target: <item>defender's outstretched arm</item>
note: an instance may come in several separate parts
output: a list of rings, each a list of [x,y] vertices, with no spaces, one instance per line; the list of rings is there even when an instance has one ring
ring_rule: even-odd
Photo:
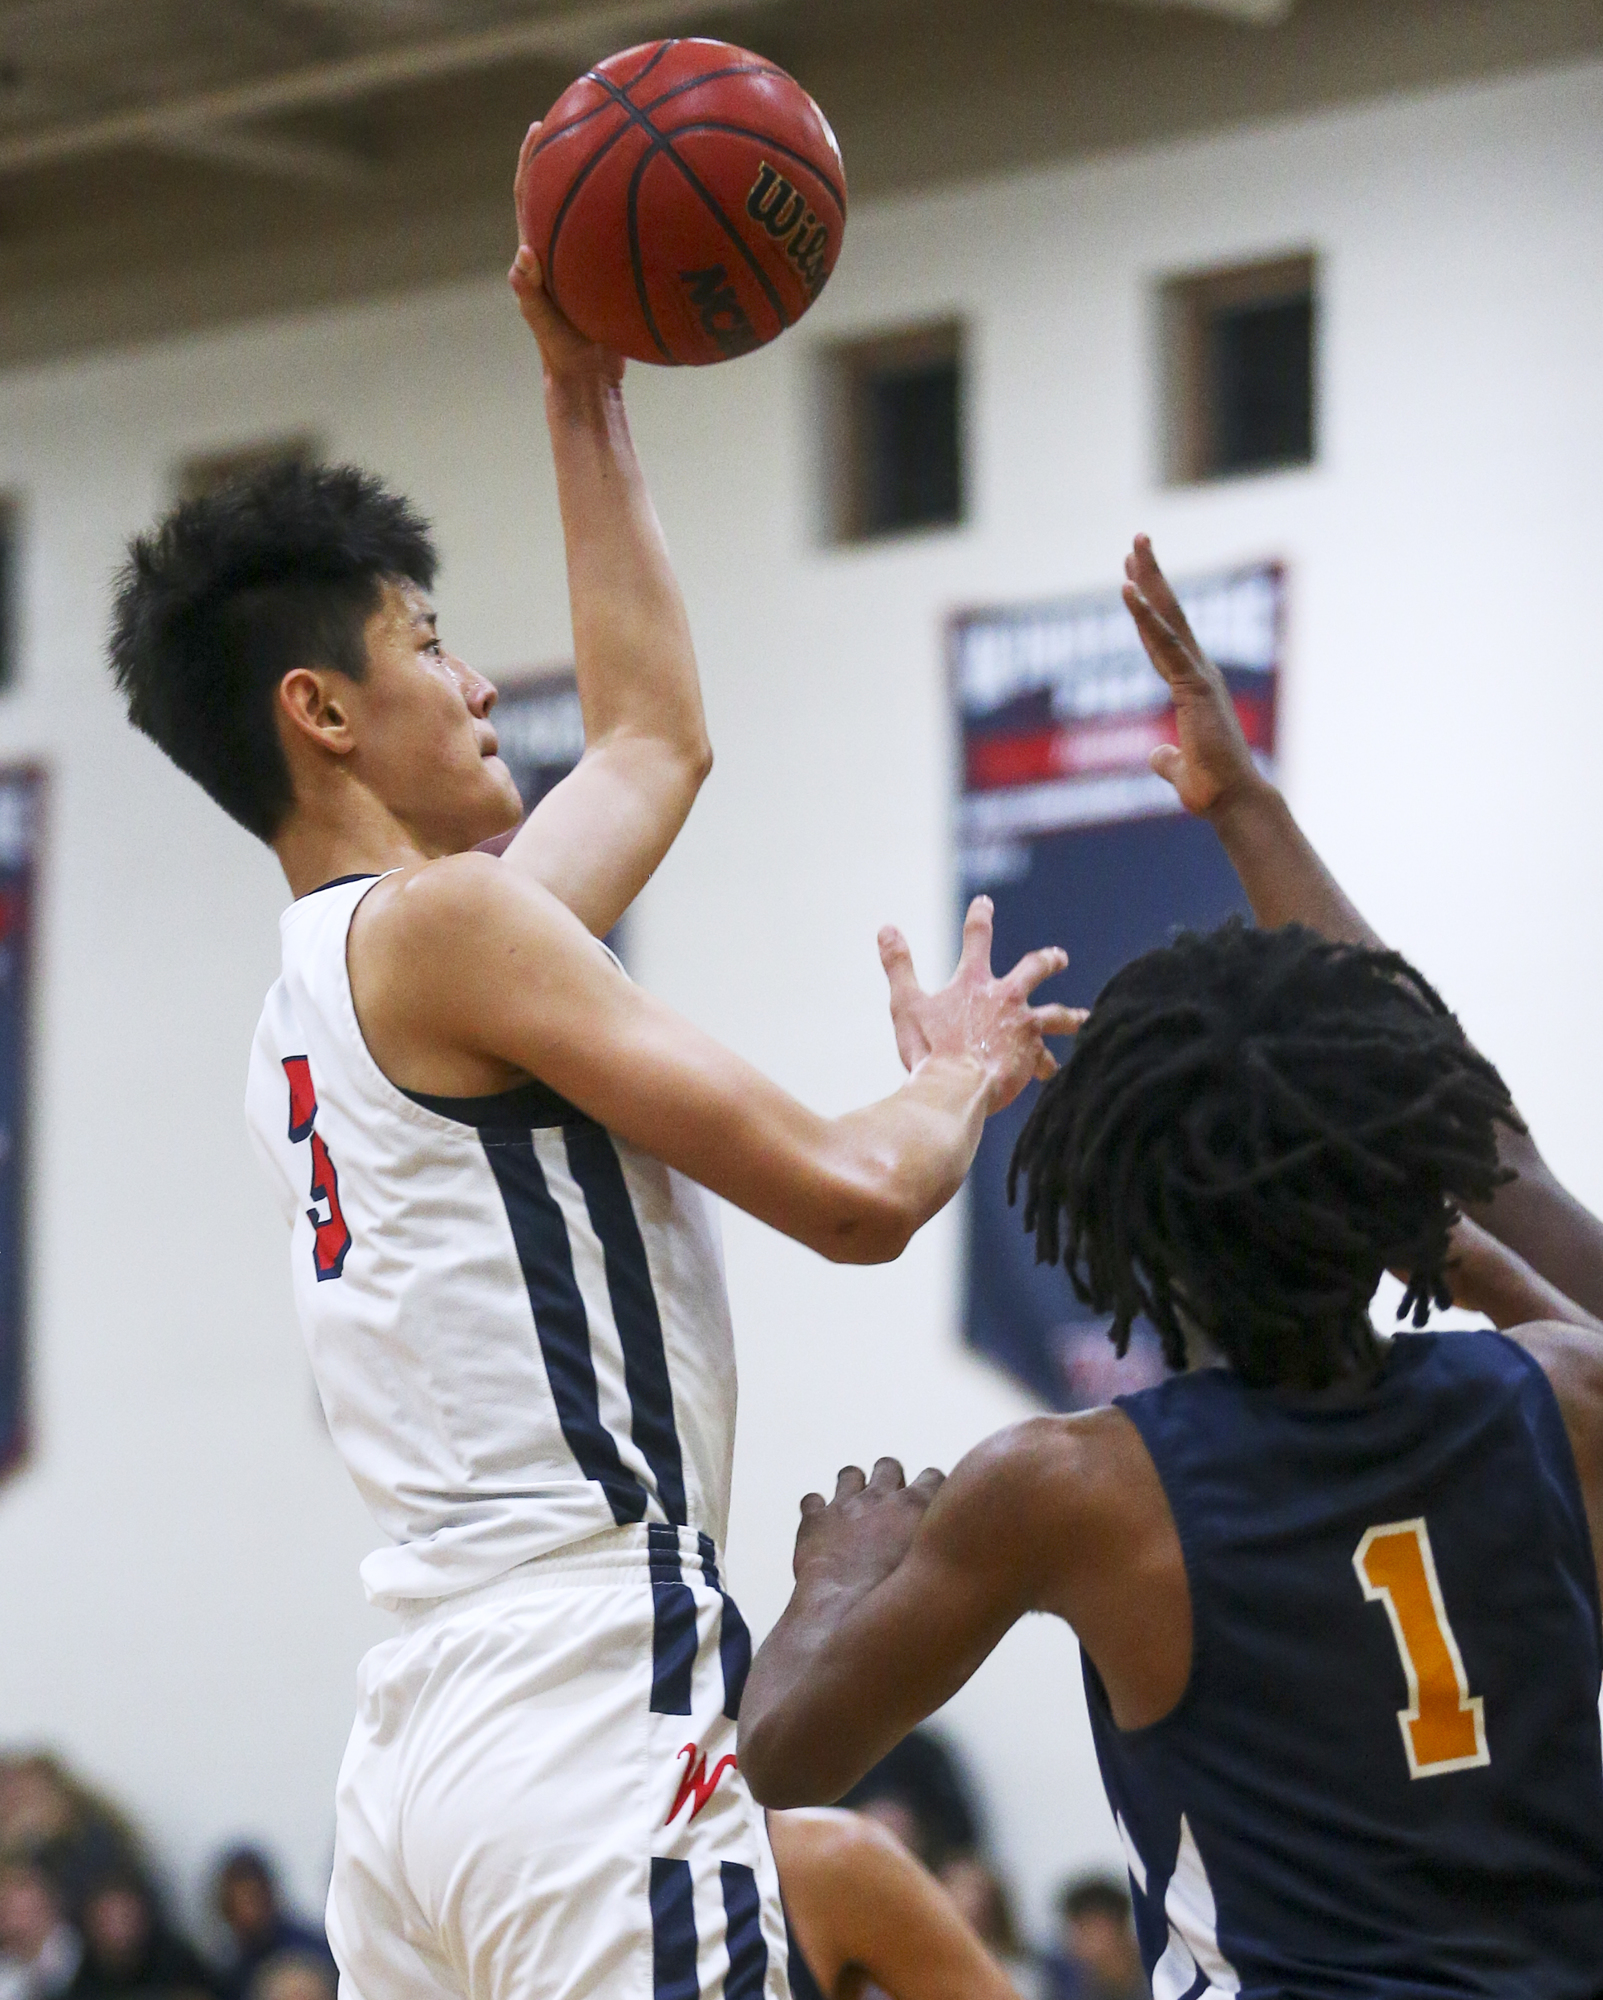
[[[650,877],[677,835],[712,763],[687,612],[630,436],[622,395],[622,359],[584,340],[549,302],[533,252],[523,245],[509,276],[524,317],[539,342],[543,360],[545,405],[563,525],[578,688],[587,743],[580,765],[542,801],[505,851],[505,862],[558,896],[596,936],[609,931]],[[520,174],[539,128],[525,141]]]
[[[1213,825],[1242,883],[1257,921],[1268,927],[1297,921],[1333,939],[1375,946],[1381,943],[1307,841],[1280,793],[1255,767],[1222,675],[1202,652],[1145,536],[1139,536],[1126,563],[1124,598],[1151,661],[1169,687],[1175,710],[1179,742],[1153,752],[1152,766],[1173,785],[1186,809]],[[1556,1179],[1529,1133],[1498,1128],[1499,1155],[1518,1175],[1475,1214],[1482,1223],[1543,1279],[1593,1314],[1603,1316],[1603,1224]]]

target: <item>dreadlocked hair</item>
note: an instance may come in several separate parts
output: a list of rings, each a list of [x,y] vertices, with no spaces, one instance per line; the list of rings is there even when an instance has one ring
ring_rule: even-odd
[[[1008,1175],[1009,1202],[1025,1182],[1024,1225],[1034,1233],[1038,1262],[1062,1262],[1081,1301],[1112,1316],[1109,1332],[1122,1356],[1138,1314],[1156,1325],[1170,1367],[1186,1366],[1185,1325],[1204,1331],[1247,1382],[1322,1385],[1370,1350],[1367,1304],[1386,1268],[1410,1274],[1400,1314],[1423,1326],[1432,1305],[1451,1303],[1444,1267],[1460,1201],[1481,1202],[1513,1174],[1498,1164],[1496,1125],[1523,1130],[1499,1072],[1475,1050],[1437,992],[1399,953],[1332,943],[1300,925],[1260,931],[1235,918],[1210,934],[1188,933],[1125,966],[1102,990],[1064,1068],[1045,1085],[1016,1145]]]

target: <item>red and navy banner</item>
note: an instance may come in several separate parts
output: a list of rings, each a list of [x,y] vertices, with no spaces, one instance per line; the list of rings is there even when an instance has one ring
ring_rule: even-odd
[[[36,768],[0,768],[0,1475],[15,1468],[24,1455],[28,1441],[27,1380],[27,1225],[31,996],[36,889],[44,779]]]
[[[1034,946],[1059,943],[1070,952],[1071,968],[1050,994],[1086,1005],[1119,967],[1185,928],[1209,928],[1244,906],[1237,881],[1210,827],[1184,815],[1171,788],[1147,766],[1151,749],[1174,740],[1173,710],[1117,593],[1049,604],[966,613],[950,627],[951,672],[963,760],[959,829],[964,899],[985,892],[995,901],[995,964],[1005,967]],[[1123,1363],[1114,1355],[1102,1321],[1079,1303],[1061,1269],[1039,1266],[1005,1190],[1007,1161],[1035,1094],[1034,1089],[988,1124],[968,1185],[965,1337],[1056,1409],[1082,1408],[1158,1379],[1163,1370],[1154,1335],[1139,1330]],[[1285,591],[1280,565],[1265,563],[1179,585],[1178,594],[1202,646],[1223,669],[1249,743],[1266,769],[1274,753]]]

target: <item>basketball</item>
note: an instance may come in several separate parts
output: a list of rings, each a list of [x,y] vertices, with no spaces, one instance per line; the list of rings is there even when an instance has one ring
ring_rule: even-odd
[[[728,360],[762,347],[802,316],[821,291],[839,255],[846,217],[845,176],[838,145],[818,105],[787,73],[755,54],[720,41],[688,38],[651,42],[609,57],[569,86],[531,137],[519,166],[516,207],[523,239],[538,255],[550,297],[579,331],[632,360],[698,366]]]

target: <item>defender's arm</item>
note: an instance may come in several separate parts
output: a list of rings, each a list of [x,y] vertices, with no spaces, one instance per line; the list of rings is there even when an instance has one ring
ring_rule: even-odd
[[[918,1064],[902,1088],[881,1102],[833,1119],[819,1116],[625,977],[560,901],[486,857],[462,854],[377,885],[357,911],[349,954],[358,1017],[375,1058],[392,1081],[421,1089],[442,1051],[538,1078],[617,1134],[772,1226],[837,1261],[883,1261],[897,1256],[913,1232],[952,1197],[967,1171],[986,1116],[1054,1066],[1041,1037],[1073,1031],[1082,1017],[1067,1007],[1030,1008],[1028,993],[1067,962],[1061,950],[1032,953],[1003,980],[989,973],[990,911],[982,899],[971,911],[958,973],[939,995],[919,992],[900,940],[883,941],[902,1046],[917,1042]]]
[[[890,1833],[856,1813],[824,1810],[772,1814],[769,1831],[786,1907],[801,1947],[825,1995],[835,1995],[847,1973],[862,1973],[891,2000],[1018,2000],[1014,1988],[939,1882]]]
[[[510,275],[523,315],[539,341],[544,363],[544,397],[563,525],[578,688],[587,744],[578,767],[544,798],[505,850],[505,865],[552,892],[598,937],[611,929],[653,873],[681,828],[711,763],[694,651],[683,600],[628,429],[622,394],[622,361],[582,339],[548,301],[533,254],[524,246]]]
[[[1262,926],[1299,922],[1329,938],[1376,947],[1381,943],[1307,841],[1280,792],[1255,768],[1220,670],[1203,654],[1145,536],[1139,536],[1126,563],[1124,598],[1149,657],[1169,687],[1175,710],[1179,742],[1153,752],[1152,767],[1173,785],[1187,811],[1207,819],[1218,835]],[[1529,1133],[1498,1128],[1499,1158],[1518,1175],[1475,1212],[1479,1221],[1540,1275],[1591,1313],[1603,1315],[1603,1224],[1556,1179]]]

